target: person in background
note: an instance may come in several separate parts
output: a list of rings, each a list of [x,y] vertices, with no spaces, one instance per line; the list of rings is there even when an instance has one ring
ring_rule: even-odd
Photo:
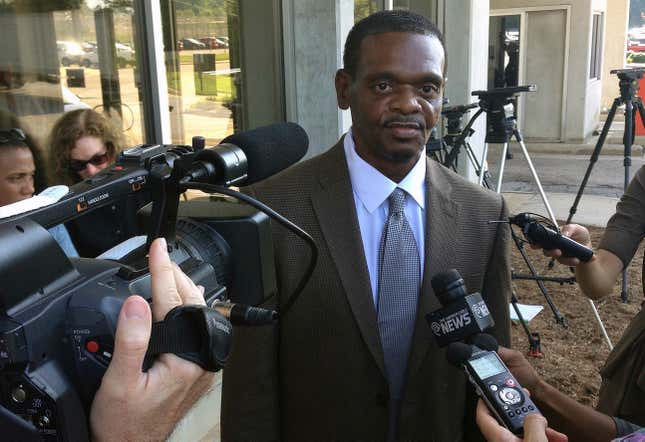
[[[49,137],[51,170],[58,183],[72,185],[92,177],[112,164],[125,144],[123,133],[101,114],[91,109],[82,109],[66,113],[56,122]],[[66,224],[81,256],[86,257],[94,257],[127,239],[140,233],[138,227],[136,216],[137,210],[149,201],[147,191],[125,199],[116,203],[102,207],[71,221]]]
[[[645,165],[636,172],[625,193],[616,206],[616,212],[609,220],[593,258],[587,262],[581,262],[575,258],[564,257],[559,249],[544,251],[545,255],[556,258],[561,263],[570,266],[575,266],[576,279],[581,289],[589,298],[598,299],[611,293],[622,270],[628,266],[645,235]],[[609,356],[601,372],[602,380],[596,409],[609,416],[614,416],[641,426],[645,426],[645,309],[641,308],[640,312],[633,318]],[[581,225],[569,224],[562,227],[563,234],[588,247],[592,247],[589,231]]]
[[[42,167],[36,166],[42,163],[40,154],[30,138],[20,129],[15,127],[8,129],[0,129],[0,206],[8,205],[32,197],[36,191],[44,190],[46,180]],[[68,256],[77,258],[78,254],[67,231],[62,224],[49,229],[50,233]]]

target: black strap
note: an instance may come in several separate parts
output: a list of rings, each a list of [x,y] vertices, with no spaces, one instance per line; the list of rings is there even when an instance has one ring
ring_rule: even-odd
[[[199,352],[202,346],[202,338],[196,325],[192,321],[190,316],[180,316],[171,319],[153,323],[151,337],[146,357],[150,357],[165,353],[172,353],[177,354],[189,352]]]

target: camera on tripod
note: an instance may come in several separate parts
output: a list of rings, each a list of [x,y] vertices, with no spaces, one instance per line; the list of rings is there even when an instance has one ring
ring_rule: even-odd
[[[28,434],[34,439],[53,441],[79,441],[88,439],[87,417],[94,396],[112,356],[117,318],[124,300],[135,292],[150,301],[152,296],[146,257],[148,245],[141,245],[119,260],[68,258],[46,229],[138,192],[150,191],[152,203],[138,213],[147,227],[148,243],[158,236],[167,237],[171,259],[197,284],[203,286],[206,304],[229,299],[238,303],[257,305],[276,292],[271,234],[268,216],[250,207],[229,202],[200,199],[179,203],[179,195],[195,181],[225,186],[258,181],[292,164],[304,155],[309,141],[300,126],[287,122],[232,136],[222,144],[209,149],[170,145],[141,145],[124,151],[115,165],[72,187],[65,197],[52,205],[0,221],[0,342],[0,426],[5,434]],[[284,148],[275,163],[266,166],[267,148],[255,146],[253,142],[273,148]],[[216,370],[223,365],[215,353]]]
[[[470,95],[479,97],[479,106],[487,113],[487,124],[486,143],[507,143],[514,132],[516,123],[516,105],[517,97],[520,93],[527,92],[537,92],[537,86],[533,84],[522,86],[499,88],[488,90],[473,91]]]

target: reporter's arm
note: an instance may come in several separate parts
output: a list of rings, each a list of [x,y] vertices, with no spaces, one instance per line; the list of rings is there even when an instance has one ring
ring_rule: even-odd
[[[617,433],[615,422],[611,417],[601,413],[588,406],[582,405],[545,382],[541,379],[532,395],[533,401],[537,404],[540,410],[547,418],[552,427],[566,434],[574,441],[601,442],[606,442],[616,437]]]
[[[559,391],[540,378],[525,357],[518,351],[500,347],[497,352],[501,358],[522,386],[530,391],[531,397],[552,427],[566,434],[574,441],[606,442],[617,436],[616,426],[612,418],[597,411],[590,407],[582,405]]]
[[[170,309],[183,304],[204,304],[203,294],[179,269],[173,266],[167,252],[165,239],[156,239],[151,246],[149,259],[152,285],[153,313],[145,300],[138,296],[131,296],[124,303],[119,315],[115,338],[114,354],[92,404],[90,423],[93,440],[106,441],[166,440],[176,424],[194,404],[212,385],[214,373],[206,372],[197,365],[172,354],[162,354],[147,372],[142,372],[142,366],[150,337],[152,316],[156,320],[162,320]]]
[[[615,284],[617,278],[623,268],[623,264],[620,258],[608,250],[600,247],[595,253],[591,260],[587,262],[582,262],[576,258],[563,257],[561,250],[557,249],[551,250],[544,250],[545,255],[556,259],[564,265],[575,266],[576,280],[584,294],[592,299],[598,299],[611,293]],[[561,230],[562,234],[587,247],[592,248],[589,231],[583,226],[576,224],[564,225]]]
[[[623,267],[623,263],[616,255],[609,251],[604,249],[598,249],[594,256],[589,262],[577,265],[575,270],[576,280],[584,294],[591,299],[599,299],[611,293],[618,277],[622,271]]]

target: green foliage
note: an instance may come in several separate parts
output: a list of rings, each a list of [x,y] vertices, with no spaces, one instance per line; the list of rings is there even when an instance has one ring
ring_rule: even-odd
[[[645,63],[645,53],[639,52],[632,52],[628,54],[627,58],[627,62],[630,63]]]

